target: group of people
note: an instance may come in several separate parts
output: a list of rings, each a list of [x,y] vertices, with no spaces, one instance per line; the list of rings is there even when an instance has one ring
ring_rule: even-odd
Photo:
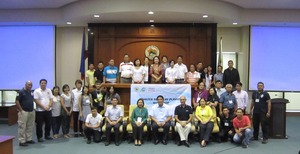
[[[198,62],[197,65],[193,64],[189,65],[189,71],[187,67],[183,62],[183,56],[179,55],[177,58],[176,62],[173,60],[168,61],[168,57],[164,55],[160,59],[157,55],[153,59],[153,63],[150,65],[149,58],[145,57],[142,65],[142,59],[136,58],[132,63],[128,54],[124,54],[123,60],[124,61],[120,63],[119,67],[115,66],[115,63],[113,59],[109,59],[108,66],[104,67],[104,63],[101,61],[99,61],[96,69],[94,68],[94,64],[89,64],[89,68],[86,72],[86,79],[87,85],[94,86],[96,81],[100,81],[102,83],[131,83],[138,84],[151,83],[158,84],[162,83],[173,84],[177,83],[178,84],[182,83],[197,84],[203,82],[208,91],[209,87],[214,87],[216,81],[220,80],[225,84],[223,85],[230,84],[234,85],[241,80],[240,79],[238,70],[233,67],[233,61],[231,60],[228,61],[228,67],[223,73],[223,67],[220,65],[218,66],[217,73],[213,73],[211,66],[203,67],[202,62]]]

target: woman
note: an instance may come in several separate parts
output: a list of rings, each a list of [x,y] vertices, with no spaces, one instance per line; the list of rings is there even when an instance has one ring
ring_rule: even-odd
[[[141,146],[142,142],[143,130],[145,124],[146,124],[148,116],[148,112],[146,108],[144,106],[144,100],[140,98],[137,102],[137,107],[133,110],[131,118],[133,129],[133,136],[135,141],[135,145],[137,146]]]
[[[155,56],[153,60],[155,62],[151,65],[150,69],[151,83],[158,84],[162,82],[163,70],[160,65],[159,58],[158,56]]]
[[[201,105],[197,107],[195,115],[199,122],[200,130],[200,146],[204,148],[209,141],[210,136],[213,129],[214,123],[213,118],[213,114],[212,110],[210,106],[206,105],[206,103],[205,99],[201,98],[199,102],[200,104]]]
[[[191,64],[190,67],[190,72],[188,72],[186,76],[187,76],[187,83],[191,84],[192,85],[197,84],[200,78],[200,76],[199,71],[198,73],[195,69],[195,65],[193,64]]]
[[[87,115],[91,113],[91,104],[92,100],[90,96],[89,95],[89,90],[87,86],[84,86],[82,90],[82,94],[79,98],[79,118],[80,118],[79,120],[83,122],[83,126],[84,128],[84,124],[86,120]]]
[[[150,68],[149,62],[149,58],[147,57],[145,57],[144,62],[144,66],[143,67],[145,71],[144,83],[151,83]]]
[[[170,67],[165,70],[166,74],[165,79],[166,77],[166,83],[173,84],[175,84],[175,81],[178,74],[178,72],[176,68],[174,68],[175,62],[176,61],[172,60],[169,62]]]
[[[199,106],[199,101],[202,97],[203,98],[206,100],[208,99],[208,92],[206,91],[205,84],[202,82],[200,82],[198,86],[198,88],[194,93],[193,98],[192,100],[194,109],[198,108],[196,107]]]
[[[66,84],[64,84],[62,90],[63,88],[63,94],[61,94],[61,104],[62,110],[61,108],[62,122],[62,131],[65,138],[69,138],[72,136],[69,133],[70,125],[70,121],[72,110],[73,102],[72,102],[70,90],[68,85]]]
[[[218,114],[219,113],[219,109],[218,105],[219,101],[219,97],[217,95],[215,88],[209,88],[209,92],[208,90],[209,94],[207,104],[208,105],[212,108],[214,115]]]
[[[59,133],[61,122],[61,104],[60,100],[61,101],[59,92],[59,88],[58,86],[54,86],[52,90],[53,96],[52,113],[52,119],[51,119],[53,135],[54,139],[57,139],[59,137]]]
[[[209,66],[206,66],[208,67],[204,69],[205,75],[205,79],[206,83],[205,83],[207,90],[211,87],[213,87],[212,83],[213,85],[213,77],[212,68],[209,64]]]
[[[121,102],[121,100],[119,94],[115,92],[114,87],[112,86],[109,88],[107,88],[107,92],[105,96],[105,98],[104,111],[106,111],[107,104],[108,105],[112,105],[111,100],[111,98],[117,98],[118,100],[118,104],[122,103]]]
[[[161,58],[162,63],[160,65],[163,70],[163,72],[162,83],[166,83],[166,77],[165,79],[166,69],[170,67],[169,63],[168,62],[168,57],[165,55],[164,54]]]
[[[141,62],[140,59],[135,59],[134,62],[134,67],[132,67],[132,75],[131,73],[132,77],[131,75],[132,79],[132,83],[137,84],[143,84],[144,82],[144,78],[146,73],[144,68],[145,67],[141,66]]]

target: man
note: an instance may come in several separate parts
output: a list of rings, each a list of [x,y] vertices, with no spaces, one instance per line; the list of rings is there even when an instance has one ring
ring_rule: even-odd
[[[134,66],[132,62],[128,60],[130,60],[130,59],[128,54],[124,54],[124,58],[122,59],[125,60],[121,63],[120,64],[119,68],[120,78],[120,83],[132,83],[132,79],[131,77],[132,71],[131,71],[133,66]]]
[[[97,67],[96,71],[94,73],[94,78],[95,82],[98,81],[100,81],[101,84],[103,82],[103,78],[104,64],[102,61],[99,61]]]
[[[87,85],[92,86],[94,86],[95,82],[94,75],[95,69],[94,68],[94,64],[89,64],[89,70],[86,71],[86,79]]]
[[[91,111],[93,112],[89,114],[88,113],[85,123],[85,128],[84,132],[86,136],[87,140],[87,144],[90,144],[91,142],[91,138],[92,136],[95,143],[96,141],[96,143],[100,142],[101,135],[100,131],[102,130],[100,128],[102,117],[97,111],[97,109],[96,107],[92,107]]]
[[[162,95],[158,95],[160,96],[157,96],[157,101],[158,103],[153,106],[152,109],[149,114],[152,121],[152,123],[151,125],[154,137],[154,143],[155,145],[159,143],[158,136],[158,128],[163,128],[162,144],[167,145],[167,138],[170,127],[170,121],[172,117],[170,113],[170,107],[166,104],[164,104],[164,98]]]
[[[93,102],[92,106],[96,107],[98,112],[99,113],[104,110],[104,109],[105,93],[102,87],[101,86],[101,81],[99,80],[97,80],[95,84],[95,90],[91,92]]]
[[[223,67],[220,65],[218,65],[217,73],[214,75],[214,80],[213,78],[214,84],[215,85],[216,85],[216,81],[221,80],[219,81],[223,82],[223,75],[222,70],[223,72]]]
[[[223,87],[222,81],[221,80],[217,80],[215,83],[215,89],[219,98],[221,97],[221,93],[222,95],[225,91],[226,92],[225,88],[221,88]]]
[[[112,126],[114,129],[115,141],[115,145],[118,146],[120,145],[119,136],[119,128],[121,124],[123,116],[124,116],[124,112],[122,111],[121,107],[117,106],[118,102],[118,100],[116,97],[112,97],[114,98],[111,98],[112,106],[111,106],[107,108],[105,113],[106,123],[106,136],[107,142],[106,140],[105,146],[108,146],[110,143],[110,139]]]
[[[76,88],[72,90],[72,94],[71,92],[72,98],[72,109],[73,123],[74,137],[78,137],[80,135],[84,135],[82,134],[83,130],[82,126],[82,122],[83,121],[79,120],[79,98],[81,97],[82,93],[82,81],[80,80],[76,80],[75,82],[75,86]],[[79,133],[78,130],[78,126],[79,128]]]
[[[203,82],[204,84],[205,82],[205,74],[203,68],[203,63],[202,62],[198,62],[196,67],[196,71],[199,72],[200,76],[200,78],[198,82],[199,83]]]
[[[224,107],[223,109],[223,113],[220,117],[220,131],[219,136],[220,134],[221,141],[227,142],[228,140],[229,137],[232,143],[233,141],[234,130],[232,121],[234,117],[229,115],[229,111],[227,107]]]
[[[242,90],[242,84],[241,82],[237,82],[236,87],[236,91],[233,92],[233,93],[235,96],[237,103],[237,108],[239,108],[243,109],[244,113],[246,113],[246,109],[248,102],[248,93],[246,91]]]
[[[237,143],[242,143],[242,147],[244,148],[248,148],[249,142],[250,144],[250,139],[252,135],[251,124],[250,120],[248,116],[244,116],[243,114],[243,110],[239,108],[236,111],[237,118],[236,116],[233,120],[233,125],[235,130],[235,134],[233,138],[233,141]]]
[[[223,81],[224,85],[230,84],[234,87],[235,87],[237,82],[240,82],[240,78],[238,70],[233,67],[233,61],[231,60],[228,61],[228,66],[230,66],[226,69],[225,70],[223,76]]]
[[[235,113],[234,112],[237,108],[237,104],[235,96],[232,93],[232,86],[231,84],[227,84],[226,87],[226,92],[222,94],[220,98],[219,109],[220,115],[222,115],[223,108],[226,107],[229,109],[229,113],[231,116]]]
[[[115,60],[111,59],[110,58],[109,65],[104,68],[103,75],[103,83],[117,83],[118,81],[117,76],[118,78],[118,69],[115,65],[114,67],[114,61]]]
[[[268,129],[269,131],[268,124],[268,119],[270,118],[271,110],[271,105],[270,96],[268,92],[264,91],[264,83],[260,82],[259,81],[257,85],[258,91],[255,91],[252,95],[252,99],[251,108],[250,108],[253,113],[253,117],[252,118],[254,131],[253,136],[253,140],[258,140],[259,128],[260,124],[262,128],[263,138],[262,144],[263,143],[264,144],[268,143]]]
[[[38,141],[39,142],[43,142],[43,138],[42,140],[43,134],[43,125],[45,122],[45,139],[47,140],[51,140],[54,138],[50,137],[51,123],[51,118],[52,116],[51,111],[51,107],[53,102],[53,98],[52,91],[48,88],[46,88],[47,84],[47,80],[45,79],[41,79],[39,83],[40,83],[40,88],[36,89],[34,92],[34,101],[36,104],[36,133]]]
[[[28,146],[28,142],[29,144],[33,144],[35,143],[32,139],[33,129],[35,120],[35,116],[33,100],[33,95],[31,91],[32,86],[32,82],[31,81],[27,81],[25,84],[25,87],[19,91],[17,96],[16,99],[16,104],[18,111],[18,126],[19,146]]]
[[[186,97],[181,95],[180,100],[181,105],[178,105],[175,109],[175,114],[176,126],[178,133],[180,137],[180,142],[179,140],[178,146],[182,145],[182,144],[186,146],[187,147],[189,147],[188,140],[188,136],[190,132],[191,128],[191,124],[193,111],[191,107],[192,106],[186,105]]]
[[[179,55],[178,57],[177,55],[177,62],[174,66],[175,69],[177,69],[177,77],[175,81],[176,84],[181,84],[186,82],[186,75],[188,71],[188,70],[185,64],[182,63],[183,59],[183,56]]]

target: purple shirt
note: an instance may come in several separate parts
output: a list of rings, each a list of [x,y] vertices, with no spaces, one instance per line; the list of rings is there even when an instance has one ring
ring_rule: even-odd
[[[205,98],[203,99],[207,100],[209,95],[207,91],[208,90],[204,90],[202,91],[195,91],[193,97],[196,101],[198,104],[198,102],[201,98]]]

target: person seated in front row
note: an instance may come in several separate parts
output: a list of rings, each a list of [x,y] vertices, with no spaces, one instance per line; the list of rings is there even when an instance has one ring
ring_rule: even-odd
[[[200,145],[201,147],[205,147],[207,143],[208,143],[214,126],[213,113],[213,112],[210,106],[205,104],[207,103],[206,102],[204,98],[201,98],[199,102],[200,106],[199,105],[196,109],[196,113],[195,113],[197,120],[198,118],[200,129]]]
[[[144,127],[147,122],[148,115],[148,111],[144,106],[144,101],[141,97],[137,102],[137,107],[133,110],[131,118],[133,129],[133,137],[135,141],[135,146],[141,146],[142,142],[143,132]]]
[[[119,136],[119,128],[121,124],[123,116],[124,116],[124,112],[122,111],[121,107],[117,106],[118,102],[118,99],[114,97],[112,99],[111,97],[112,106],[107,107],[105,114],[106,122],[106,140],[105,146],[108,146],[110,143],[111,129],[114,128],[115,141],[115,145],[118,146],[120,145]]]
[[[87,139],[87,144],[90,144],[91,142],[91,137],[93,137],[94,142],[98,143],[99,142],[100,142],[101,135],[101,131],[100,127],[102,119],[102,117],[97,111],[97,107],[92,107],[92,113],[88,114],[85,123],[85,127],[84,132]]]
[[[236,116],[233,120],[233,126],[236,132],[233,138],[233,141],[236,143],[241,143],[243,148],[248,148],[249,143],[252,136],[251,124],[250,120],[248,116],[244,116],[243,113],[244,113],[242,109],[240,108],[239,107],[236,111],[237,118]]]
[[[181,96],[180,98],[180,102],[181,104],[176,107],[175,110],[175,114],[176,126],[178,133],[180,137],[180,142],[179,140],[178,146],[182,145],[182,144],[186,146],[187,147],[189,147],[188,139],[188,135],[189,135],[191,129],[191,125],[193,110],[190,105],[186,105],[186,98],[185,96]]]
[[[172,117],[172,116],[170,113],[170,109],[169,105],[165,104],[164,103],[164,98],[162,95],[158,95],[157,98],[158,103],[153,106],[151,111],[150,113],[150,117],[152,121],[151,127],[153,132],[154,142],[155,145],[159,143],[158,136],[158,130],[159,128],[163,128],[163,131],[162,142],[165,146],[167,143],[167,138],[170,127],[170,121]]]
[[[227,107],[224,107],[223,109],[223,113],[220,117],[220,130],[219,135],[221,139],[221,141],[226,142],[227,142],[229,138],[232,143],[233,141],[234,130],[232,121],[234,117],[229,115],[229,111]]]

